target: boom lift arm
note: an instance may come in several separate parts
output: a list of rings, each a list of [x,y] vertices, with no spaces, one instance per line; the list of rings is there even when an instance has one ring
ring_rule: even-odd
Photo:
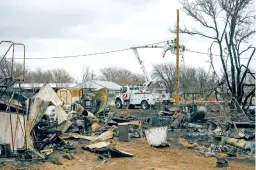
[[[150,87],[153,81],[151,77],[145,68],[143,61],[141,60],[138,53],[137,48],[132,48],[139,63],[143,72],[145,80],[145,84],[144,88],[145,90]]]
[[[145,90],[146,90],[150,87],[153,82],[153,81],[150,75],[145,68],[143,61],[141,60],[138,53],[137,48],[162,48],[163,50],[163,58],[168,50],[172,50],[172,51],[176,48],[175,44],[170,44],[168,40],[164,46],[152,45],[141,46],[135,47],[130,48],[133,49],[135,55],[140,65],[144,75],[145,81],[144,91]]]

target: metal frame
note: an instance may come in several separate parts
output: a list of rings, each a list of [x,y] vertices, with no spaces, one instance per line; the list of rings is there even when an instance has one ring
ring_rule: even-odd
[[[9,47],[5,53],[0,61],[0,64],[5,61],[5,65],[8,71],[8,75],[10,72],[10,76],[6,76],[5,72],[2,67],[0,68],[3,73],[3,75],[6,77],[0,78],[0,99],[4,94],[8,88],[9,88],[18,81],[24,81],[25,77],[25,58],[26,54],[25,52],[26,48],[24,44],[20,43],[15,43],[11,41],[2,41],[1,40],[0,45],[4,43],[8,43],[10,44]],[[18,46],[23,46],[23,59],[24,57],[23,66],[23,74],[22,72],[23,77],[13,77],[13,70],[14,60],[15,48],[16,44]],[[12,48],[12,56],[11,61],[12,59],[10,71],[9,69],[6,62],[6,56],[10,51]]]
[[[26,48],[24,44],[20,43],[15,43],[12,41],[5,41],[5,40],[0,42],[0,46],[1,45],[8,42],[9,46],[7,50],[3,56],[0,61],[0,64],[4,63],[3,64],[2,66],[6,67],[6,68],[8,75],[5,74],[5,72],[4,68],[1,67],[0,69],[2,72],[4,77],[0,77],[0,100],[2,100],[3,95],[6,94],[7,94],[7,107],[6,112],[10,111],[10,119],[11,131],[12,145],[12,149],[14,152],[14,147],[17,129],[18,128],[18,124],[17,122],[21,123],[21,121],[17,119],[16,121],[15,134],[13,134],[13,130],[11,114],[10,109],[11,104],[10,104],[13,99],[13,97],[9,94],[11,93],[5,93],[8,91],[12,92],[14,91],[9,89],[17,82],[19,83],[19,92],[18,103],[22,105],[24,104],[24,101],[20,101],[22,100],[21,95],[21,81],[24,81],[25,77],[25,68],[26,70],[25,64]],[[15,46],[22,46],[23,48],[23,57],[24,59],[23,64],[23,68],[22,77],[13,77],[14,58],[15,54]],[[11,51],[11,69],[7,64],[6,59],[6,55]],[[23,131],[23,132],[25,140],[26,142],[25,127],[25,107],[23,107],[24,128]],[[16,114],[19,114],[19,107],[17,107],[16,110]]]

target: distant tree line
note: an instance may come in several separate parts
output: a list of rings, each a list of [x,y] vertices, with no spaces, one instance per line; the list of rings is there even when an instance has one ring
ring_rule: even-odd
[[[93,71],[89,66],[85,66],[81,71],[82,75],[82,81],[79,81],[73,78],[65,69],[61,68],[50,69],[44,70],[40,68],[35,69],[37,70],[32,70],[28,68],[26,68],[24,72],[24,67],[22,63],[16,62],[13,63],[13,74],[11,74],[11,66],[12,68],[11,60],[4,59],[0,64],[0,77],[13,77],[24,77],[26,83],[42,83],[46,82],[53,83],[66,83],[81,82],[85,82],[91,80],[105,80],[114,82],[121,85],[134,84],[144,83],[144,78],[141,74],[136,74],[127,69],[121,68],[111,67],[107,67],[103,68],[100,70],[100,74],[96,75]]]
[[[211,90],[218,86],[219,83],[224,80],[225,82],[225,75],[219,80],[213,73],[209,72],[203,68],[198,68],[186,66],[180,66],[180,73],[179,78],[180,80],[179,85],[180,89],[180,93],[199,93],[207,95]],[[91,80],[102,80],[111,81],[120,85],[130,85],[141,84],[145,82],[143,74],[136,74],[127,69],[123,68],[111,67],[107,67],[100,69],[100,73],[96,74],[89,66],[86,66],[81,70],[82,74],[82,78],[80,82],[85,82]],[[70,83],[77,82],[65,69],[59,68],[44,70],[40,68],[33,70],[26,68],[25,73],[25,83],[43,83],[47,82],[52,83]],[[171,63],[166,63],[162,64],[157,64],[153,65],[152,77],[156,84],[167,89],[171,94],[175,94],[176,81],[175,83],[176,72],[176,68],[175,64]],[[10,61],[4,61],[0,63],[0,77],[6,77],[10,76],[10,71],[11,65]],[[14,62],[13,67],[13,77],[18,77],[23,76],[23,64]],[[255,79],[253,77],[247,76],[246,79],[246,83],[253,83]],[[218,92],[224,94],[228,92],[228,87],[222,87]],[[251,91],[245,91],[245,93],[249,93]]]
[[[73,77],[64,69],[60,68],[44,70],[40,68],[36,69],[37,70],[32,70],[28,68],[24,68],[24,67],[23,63],[15,62],[13,62],[13,66],[10,59],[6,59],[4,58],[0,63],[0,76],[1,78],[6,77],[21,78],[25,78],[25,82],[28,83],[43,83],[47,82],[52,83],[50,82],[65,83],[70,83],[75,81]],[[14,67],[13,68],[13,69],[10,68]]]
[[[198,68],[186,66],[187,67],[184,66],[180,67],[179,79],[179,83],[180,93],[204,93],[210,89],[215,88],[217,83],[216,79],[212,73],[208,73],[204,68]],[[156,81],[160,83],[166,88],[173,94],[175,92],[176,82],[175,80],[176,76],[176,68],[175,64],[171,63],[165,63],[163,64],[155,64],[153,68],[152,76]]]
[[[45,70],[45,71],[39,68],[38,69],[29,71],[26,74],[25,81],[29,83],[42,83],[46,82],[53,83],[71,83],[75,81],[73,77],[64,69],[60,68],[52,69]]]
[[[144,83],[144,79],[143,75],[139,74],[136,74],[127,69],[123,68],[111,67],[107,67],[100,69],[100,73],[99,75],[95,75],[88,65],[83,70],[82,78],[83,82],[90,80],[102,80],[111,81],[116,83],[120,85],[124,85],[139,84]]]
[[[136,74],[129,70],[124,68],[111,67],[107,67],[100,69],[100,73],[96,75],[92,69],[88,66],[84,66],[82,72],[82,83],[91,80],[102,80],[111,81],[116,83],[120,85],[130,85],[141,84],[145,82],[143,74]],[[203,92],[208,89],[213,88],[216,84],[213,74],[208,74],[206,70],[202,68],[186,67],[180,67],[180,85],[181,91],[188,93],[189,92]],[[77,82],[65,69],[59,68],[43,70],[44,69],[39,68],[35,70],[31,70],[28,68],[26,68],[25,73],[25,83],[42,83],[46,82],[53,83],[68,83]],[[176,68],[174,64],[170,63],[163,64],[154,64],[152,72],[152,78],[159,84],[166,88],[171,92],[175,92],[175,72]],[[11,61],[5,61],[0,63],[1,76],[6,77],[10,76]],[[23,76],[23,71],[24,69],[22,63],[15,62],[13,65],[13,77],[18,77]]]

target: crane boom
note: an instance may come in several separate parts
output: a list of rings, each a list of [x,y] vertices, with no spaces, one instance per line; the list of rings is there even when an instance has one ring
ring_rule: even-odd
[[[170,50],[171,50],[173,54],[174,53],[174,49],[175,50],[177,46],[176,42],[169,43],[169,41],[168,40],[164,46],[152,45],[141,46],[133,47],[132,48],[139,63],[143,72],[145,80],[145,84],[144,89],[147,90],[149,88],[153,81],[151,77],[148,73],[146,69],[145,68],[143,61],[141,60],[138,53],[137,48],[162,48],[163,50],[163,57],[165,57],[166,52]],[[181,50],[185,51],[185,46],[181,45],[179,45],[180,49],[183,49]]]
[[[163,57],[164,57],[167,51],[170,50],[174,49],[175,47],[174,45],[169,43],[169,42],[168,40],[164,46],[152,45],[141,46],[133,47],[132,48],[139,63],[143,72],[145,80],[145,83],[144,90],[146,90],[150,87],[153,82],[153,81],[150,75],[147,71],[142,60],[140,58],[138,53],[137,48],[162,48],[163,50]]]
[[[151,76],[150,76],[145,68],[143,61],[141,60],[138,53],[137,48],[132,48],[139,63],[143,72],[145,80],[145,84],[144,89],[146,90],[149,86],[150,88],[150,86],[152,83],[153,82]]]

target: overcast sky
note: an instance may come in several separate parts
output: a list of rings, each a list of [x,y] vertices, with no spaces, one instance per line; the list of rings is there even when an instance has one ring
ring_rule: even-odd
[[[174,35],[167,30],[174,25],[176,21],[176,9],[180,8],[178,1],[174,0],[101,0],[96,1],[90,0],[78,0],[74,1],[68,0],[46,0],[42,1],[28,0],[11,1],[5,0],[0,0],[0,36],[2,40],[10,40],[26,44],[26,56],[30,58],[62,56],[101,52],[126,48],[136,45],[143,45],[161,41],[174,39]],[[59,68],[64,68],[73,75],[75,79],[81,79],[82,66],[90,66],[97,74],[100,68],[111,66],[123,67],[137,73],[142,73],[139,65],[134,55],[132,50],[127,51],[102,55],[75,58],[44,60],[26,60],[26,66],[32,69],[40,67],[44,69]],[[169,52],[164,59],[162,56],[162,49],[139,49],[139,53],[147,69],[151,70],[153,64],[160,63],[171,62],[175,63],[175,56]],[[208,47],[211,42],[205,39],[181,35],[180,43],[185,45],[187,49],[203,52],[208,52]],[[186,52],[184,56],[184,64],[189,66],[210,68],[207,62],[209,56]],[[185,24],[190,27],[197,27],[196,23],[180,11],[180,25]],[[215,58],[216,67],[220,66],[219,58]],[[21,57],[20,48],[17,49],[16,57]],[[253,38],[253,44],[256,45],[256,38]],[[255,59],[251,66],[256,67]],[[3,53],[3,45],[0,52]]]

